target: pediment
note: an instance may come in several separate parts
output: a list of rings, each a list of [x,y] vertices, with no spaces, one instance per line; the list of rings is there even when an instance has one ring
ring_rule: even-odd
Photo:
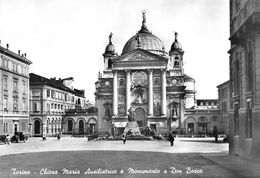
[[[162,62],[167,63],[168,59],[164,57],[157,55],[141,49],[137,49],[129,53],[123,54],[125,55],[120,56],[113,61],[114,63],[129,62],[133,63],[138,62],[136,63],[145,62]]]

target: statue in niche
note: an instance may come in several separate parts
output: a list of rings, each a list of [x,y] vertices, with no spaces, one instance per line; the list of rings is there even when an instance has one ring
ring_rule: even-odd
[[[175,102],[172,106],[172,116],[173,118],[177,118],[177,104]]]
[[[135,117],[135,115],[134,111],[132,107],[130,107],[128,111],[129,115],[128,113],[128,120],[129,122],[133,122]]]
[[[135,97],[134,102],[135,103],[141,104],[145,102],[144,101],[143,97],[144,91],[140,88],[136,88],[138,89],[134,90]]]

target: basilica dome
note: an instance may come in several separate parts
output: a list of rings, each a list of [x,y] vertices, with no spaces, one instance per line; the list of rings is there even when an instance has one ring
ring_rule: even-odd
[[[137,34],[130,38],[124,46],[122,53],[122,55],[139,48],[150,52],[159,55],[166,55],[165,48],[163,43],[159,38],[154,35],[147,29],[146,25],[146,21],[145,12],[143,12],[143,20],[141,29]]]
[[[128,40],[123,49],[122,54],[122,55],[126,53],[134,50],[139,48],[159,55],[164,55],[165,53],[164,48],[165,50],[163,42],[157,37],[151,33],[149,32],[140,32],[139,30],[139,32]],[[139,39],[139,43],[138,41]]]

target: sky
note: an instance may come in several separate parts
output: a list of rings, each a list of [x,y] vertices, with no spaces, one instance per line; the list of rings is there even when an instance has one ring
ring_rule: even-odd
[[[32,61],[30,68],[30,72],[49,78],[54,77],[59,78],[74,77],[74,87],[78,89],[85,89],[86,100],[94,101],[95,83],[97,80],[98,72],[103,70],[103,56],[110,32],[114,34],[112,40],[118,54],[121,54],[123,48],[126,42],[141,28],[142,18],[142,11],[146,10],[146,20],[148,29],[155,35],[162,40],[165,46],[165,50],[169,52],[171,45],[174,41],[174,32],[178,32],[178,39],[182,46],[184,51],[184,72],[196,80],[196,99],[218,99],[217,85],[229,80],[229,56],[227,52],[230,46],[229,39],[229,1],[225,0],[114,0],[0,0],[0,34],[1,46],[5,47],[8,42],[10,51],[16,52],[21,49],[21,53],[27,53],[27,58]]]

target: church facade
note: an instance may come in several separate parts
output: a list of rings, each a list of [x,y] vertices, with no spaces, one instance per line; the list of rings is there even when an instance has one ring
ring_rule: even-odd
[[[168,54],[165,50],[165,47],[162,41],[149,30],[146,25],[146,16],[144,11],[141,29],[132,37],[127,41],[120,56],[116,53],[114,44],[112,42],[112,32],[109,38],[109,43],[106,47],[104,55],[104,70],[99,75],[98,81],[96,83],[96,90],[95,94],[96,106],[98,109],[98,128],[99,132],[110,132],[112,127],[116,127],[120,131],[126,126],[128,119],[128,110],[131,108],[135,114],[135,120],[140,128],[147,126],[159,133],[166,133],[170,131],[176,131],[180,132],[185,130],[185,108],[190,108],[194,107],[195,97],[195,80],[184,73],[183,58],[184,52],[178,40],[178,34],[175,32],[175,39]]]

